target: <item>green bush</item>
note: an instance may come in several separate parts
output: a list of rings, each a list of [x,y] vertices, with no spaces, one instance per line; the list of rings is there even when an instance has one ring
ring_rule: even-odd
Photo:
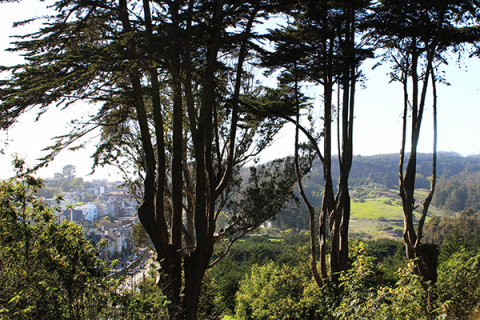
[[[227,303],[226,305],[225,299],[222,293],[219,289],[218,285],[214,278],[209,274],[211,273],[207,271],[203,281],[200,295],[198,313],[198,319],[213,319],[211,320],[219,319],[228,312]]]
[[[427,305],[427,284],[423,283],[418,275],[414,273],[414,262],[410,261],[406,267],[400,268],[396,274],[397,281],[393,286],[385,285],[379,276],[377,265],[373,263],[374,259],[367,254],[367,245],[361,242],[353,242],[352,254],[355,258],[350,269],[340,276],[342,292],[339,306],[335,311],[332,319],[367,320],[402,319],[424,320],[445,317],[437,310],[431,313]]]
[[[308,261],[309,257],[308,236],[291,234],[285,234],[283,239],[275,239],[275,241],[268,238],[255,236],[248,237],[239,241],[232,246],[227,256],[221,260],[209,271],[208,275],[214,282],[224,300],[226,309],[225,314],[233,315],[235,308],[235,296],[239,289],[240,283],[251,271],[254,264],[263,265],[273,261],[279,265],[284,264],[294,267],[299,264],[299,261]],[[223,252],[222,248],[217,248],[213,258],[215,259]]]
[[[235,313],[235,319],[303,319],[302,308],[301,302],[303,297],[305,286],[310,280],[301,272],[285,265],[279,266],[272,262],[262,266],[255,265],[252,269],[251,274],[246,277],[241,283],[236,298],[237,303]]]
[[[28,176],[23,179],[2,181],[0,187],[0,319],[99,319],[108,308],[108,292],[113,284],[104,277],[107,271],[104,263],[95,257],[95,250],[85,238],[81,227],[68,222],[58,223],[53,209],[48,206],[34,195],[42,185],[41,180]]]
[[[449,259],[440,265],[438,272],[438,279],[437,288],[439,302],[447,304],[447,309],[448,319],[468,319],[472,314],[480,302],[480,253],[472,251],[463,250],[456,253]]]
[[[334,313],[336,319],[369,319],[371,315],[369,311],[368,305],[376,296],[376,292],[377,282],[374,265],[374,258],[367,255],[367,245],[363,242],[357,241],[353,243],[352,253],[355,258],[350,269],[340,275],[340,287],[342,290],[342,298],[339,306]]]
[[[425,320],[434,318],[434,314],[429,312],[427,305],[427,295],[426,288],[422,283],[420,277],[414,273],[414,262],[409,262],[408,266],[399,270],[397,274],[399,279],[394,287],[384,286],[378,287],[375,297],[367,302],[364,308],[367,312],[368,316],[364,318],[356,317],[350,319],[376,319],[380,320],[387,319],[408,319]]]

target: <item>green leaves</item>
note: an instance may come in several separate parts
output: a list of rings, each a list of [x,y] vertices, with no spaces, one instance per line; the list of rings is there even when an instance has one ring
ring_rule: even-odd
[[[257,119],[261,120],[270,117],[283,118],[288,117],[292,117],[295,115],[296,109],[295,93],[292,87],[283,86],[277,89],[269,88],[261,88],[261,92],[253,92],[250,94],[243,95],[240,100],[241,110],[247,113],[247,118]],[[303,106],[307,106],[308,99],[302,95],[300,98]]]
[[[285,265],[281,266],[276,265],[273,261],[263,266],[253,265],[251,272],[242,282],[236,297],[237,301],[235,319],[302,319],[302,302],[304,287],[310,280],[296,268],[292,268]]]
[[[461,250],[453,255],[439,267],[439,279],[437,287],[437,293],[440,301],[448,305],[447,311],[448,319],[468,319],[478,305],[480,294],[480,252]]]
[[[288,158],[284,160],[278,160],[262,165],[255,167],[250,167],[250,174],[239,191],[228,205],[228,210],[232,219],[225,231],[225,235],[230,236],[239,233],[245,232],[256,228],[262,223],[278,214],[279,212],[290,200],[295,199],[294,191],[294,187],[297,178],[293,166],[292,159]]]
[[[50,208],[34,195],[43,183],[39,180],[28,176],[23,179],[2,181],[0,185],[0,288],[0,307],[6,318],[19,319],[29,318],[42,319],[76,319],[88,317],[94,319],[102,314],[105,303],[104,295],[106,294],[101,287],[105,284],[103,263],[98,260],[90,243],[85,239],[81,227],[68,223],[60,223],[54,212],[54,208]],[[89,296],[97,296],[96,303],[84,299]]]

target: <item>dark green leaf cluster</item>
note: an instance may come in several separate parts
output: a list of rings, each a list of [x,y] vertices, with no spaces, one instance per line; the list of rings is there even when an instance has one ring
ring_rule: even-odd
[[[392,81],[401,81],[400,71],[410,74],[417,72],[417,61],[421,57],[431,61],[436,68],[441,64],[446,63],[448,53],[455,52],[460,53],[470,46],[476,46],[480,37],[480,32],[478,26],[478,20],[480,9],[477,1],[401,1],[388,0],[379,2],[373,8],[373,13],[367,23],[370,30],[369,36],[376,40],[378,47],[384,49],[385,59],[391,59],[395,67],[391,75]],[[439,75],[437,80],[444,81]]]
[[[224,233],[228,236],[254,229],[267,220],[272,218],[290,201],[295,198],[294,191],[294,186],[297,179],[291,158],[287,158],[274,161],[254,167],[250,167],[250,174],[240,190],[232,199],[228,204],[227,209],[231,214],[231,220]]]
[[[239,289],[241,281],[251,272],[252,266],[257,265],[264,265],[273,261],[278,265],[285,264],[293,269],[299,264],[299,260],[305,263],[308,259],[308,254],[307,250],[308,240],[307,236],[297,235],[290,235],[285,233],[283,237],[273,239],[259,234],[243,238],[234,244],[226,257],[223,259],[209,271],[208,277],[215,283],[218,290],[218,295],[222,296],[225,302],[225,306],[224,314],[233,314],[235,309],[235,296]]]
[[[360,42],[351,48],[347,33],[347,21],[354,18],[359,33],[358,37],[362,36],[364,21],[369,20],[370,1],[321,1],[317,2],[303,1],[290,3],[285,5],[290,9],[288,22],[286,26],[275,30],[271,30],[268,39],[274,44],[274,48],[271,52],[267,52],[262,58],[262,65],[268,69],[267,75],[276,70],[280,70],[281,74],[278,78],[281,84],[292,84],[296,81],[308,81],[329,87],[336,83],[341,83],[341,75],[347,65],[351,65],[353,60],[353,67],[357,69],[365,59],[373,57],[373,46],[365,41]],[[350,17],[347,12],[353,12],[354,17]]]
[[[262,94],[255,92],[241,97],[240,104],[241,108],[245,111],[248,117],[259,119],[265,119],[270,117],[274,117],[282,119],[293,117],[296,111],[296,99],[294,90],[291,87],[284,86],[275,89],[271,88],[262,88]],[[300,98],[302,108],[308,106],[308,98],[302,95]]]
[[[456,253],[451,255],[448,260],[443,263],[439,269],[439,282],[437,288],[438,299],[446,303],[447,319],[471,319],[479,303],[480,289],[480,254],[478,250],[474,251],[470,250],[461,249]]]
[[[437,288],[428,288],[414,271],[415,263],[404,258],[395,262],[392,266],[391,280],[385,281],[385,262],[379,263],[369,253],[372,242],[366,243],[356,241],[351,244],[352,262],[348,270],[339,276],[340,286],[336,287],[331,283],[319,288],[314,282],[306,264],[302,262],[292,265],[272,261],[254,265],[241,282],[236,296],[235,319],[350,319],[354,320],[387,319],[469,319],[479,302],[478,294],[480,277],[478,252],[468,251],[460,251],[441,264]],[[297,252],[297,261],[302,256],[307,257],[307,253]],[[429,293],[432,297],[428,304],[426,298]]]

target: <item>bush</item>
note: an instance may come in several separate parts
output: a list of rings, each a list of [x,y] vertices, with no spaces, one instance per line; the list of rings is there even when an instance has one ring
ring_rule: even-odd
[[[6,319],[98,319],[108,308],[108,291],[112,284],[105,277],[107,270],[103,262],[96,258],[94,249],[84,237],[81,227],[68,222],[57,223],[57,217],[54,213],[54,209],[47,207],[45,203],[34,196],[43,183],[39,180],[28,176],[20,180],[7,180],[0,183],[0,318]]]
[[[335,311],[335,318],[340,319],[370,319],[370,314],[367,302],[374,300],[376,295],[376,291],[377,281],[373,262],[374,258],[367,255],[367,247],[365,243],[358,241],[353,243],[353,255],[356,257],[352,264],[352,266],[348,271],[341,274],[339,279],[342,290],[342,297],[340,305]]]
[[[278,265],[285,264],[294,267],[299,264],[299,260],[304,261],[309,261],[308,236],[291,234],[284,236],[284,239],[276,239],[273,241],[264,237],[251,236],[241,240],[234,244],[226,257],[221,260],[209,271],[208,276],[214,281],[219,293],[223,298],[226,309],[224,314],[233,315],[235,308],[235,296],[239,289],[241,281],[250,273],[253,265],[263,265],[273,261]],[[224,248],[217,248],[213,258],[215,259],[222,253]]]
[[[302,302],[305,286],[311,280],[304,273],[285,265],[279,266],[272,262],[263,266],[254,265],[250,274],[241,282],[236,298],[237,303],[235,313],[235,319],[304,319],[302,312]]]
[[[427,307],[427,296],[426,285],[422,283],[420,277],[414,273],[414,262],[411,260],[405,268],[400,268],[396,274],[397,280],[394,286],[383,285],[378,276],[378,271],[375,264],[373,263],[374,259],[367,254],[367,248],[365,244],[361,242],[356,242],[353,246],[352,255],[356,257],[350,269],[341,275],[340,279],[343,290],[339,307],[335,310],[333,319],[366,320],[401,319],[412,319],[421,320],[433,319],[438,311],[430,313]],[[441,313],[438,317],[444,317]]]
[[[209,270],[204,277],[201,290],[199,302],[198,315],[198,319],[213,319],[211,320],[219,319],[228,312],[228,309],[221,291],[220,291],[217,283],[213,277],[211,277]]]
[[[399,279],[394,287],[384,286],[379,287],[376,293],[376,297],[366,303],[365,309],[369,311],[369,316],[365,318],[355,317],[351,319],[373,319],[377,320],[390,319],[408,319],[425,320],[434,318],[434,313],[430,314],[427,305],[427,294],[426,289],[419,276],[415,274],[414,269],[415,263],[411,260],[406,268],[402,268],[398,271],[397,275]]]
[[[354,240],[351,245],[352,266],[339,277],[340,288],[329,283],[320,289],[312,278],[308,261],[304,258],[306,253],[299,249],[296,257],[303,257],[297,264],[282,264],[279,260],[262,265],[254,265],[251,270],[240,283],[240,287],[236,295],[235,319],[339,319],[362,320],[407,319],[425,320],[436,319],[468,319],[480,302],[480,253],[464,250],[458,252],[440,266],[437,290],[427,282],[423,282],[415,272],[415,262],[404,260],[402,245],[394,241],[379,241],[370,243],[375,257],[370,256],[367,244]]]
[[[480,253],[471,251],[462,250],[456,253],[449,259],[442,264],[439,269],[437,286],[438,294],[438,298],[441,303],[445,303],[448,307],[447,309],[448,319],[468,319],[475,310],[480,301]]]

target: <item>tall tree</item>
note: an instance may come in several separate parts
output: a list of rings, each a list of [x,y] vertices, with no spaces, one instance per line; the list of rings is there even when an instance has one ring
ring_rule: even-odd
[[[308,2],[294,2],[288,10],[293,20],[284,30],[272,32],[272,39],[276,44],[275,51],[265,59],[265,66],[283,69],[281,81],[291,83],[297,98],[297,119],[288,119],[297,126],[295,154],[298,155],[299,131],[307,136],[323,166],[324,190],[322,205],[319,218],[320,274],[316,266],[316,213],[305,192],[299,179],[300,193],[310,214],[310,220],[312,267],[316,281],[320,285],[329,278],[336,280],[340,271],[348,269],[348,234],[350,215],[350,201],[348,181],[353,155],[353,127],[356,83],[362,77],[359,68],[361,62],[370,55],[370,51],[366,49],[365,44],[358,41],[360,23],[371,1],[319,1],[314,3]],[[323,124],[316,134],[302,127],[300,118],[299,81],[310,81],[323,87]],[[336,195],[332,173],[332,156],[335,133],[332,127],[337,116],[337,137],[340,171],[340,178]],[[330,274],[327,270],[327,252],[330,252]],[[319,139],[323,139],[323,152],[319,144]],[[338,95],[335,103],[335,89]],[[273,113],[278,115],[278,111],[273,109]],[[301,171],[297,170],[301,178]]]
[[[67,179],[70,182],[72,182],[75,177],[76,167],[73,165],[69,164],[69,165],[64,166],[62,170],[63,177]]]
[[[448,54],[452,52],[461,53],[466,44],[478,41],[478,25],[479,3],[475,1],[401,1],[385,0],[378,3],[373,21],[373,27],[387,59],[392,62],[392,81],[398,81],[403,85],[404,101],[402,136],[399,169],[400,195],[402,200],[404,217],[404,239],[408,259],[418,258],[417,271],[426,280],[435,281],[437,276],[436,269],[438,251],[435,246],[422,243],[424,224],[435,189],[436,179],[437,111],[437,84],[443,80],[440,75],[439,67],[447,61]],[[414,211],[417,207],[414,195],[417,160],[417,151],[424,113],[430,102],[433,113],[433,142],[432,175],[429,193],[423,202],[419,222],[415,228]],[[410,147],[407,154],[407,138],[410,138]],[[426,98],[430,89],[431,99]]]
[[[142,201],[137,214],[151,239],[161,266],[159,285],[170,302],[168,306],[170,319],[195,319],[202,279],[210,263],[214,245],[223,238],[233,241],[276,213],[272,209],[268,215],[244,216],[256,210],[238,212],[228,228],[217,230],[215,222],[231,195],[239,168],[269,144],[283,122],[249,115],[239,108],[240,97],[253,89],[244,66],[256,46],[254,26],[259,18],[266,17],[269,5],[262,1],[136,1],[120,0],[99,2],[70,0],[56,2],[52,8],[56,11],[38,31],[20,38],[13,49],[24,52],[28,62],[6,69],[12,73],[9,79],[0,83],[1,121],[2,128],[8,128],[21,114],[39,105],[41,114],[54,104],[66,107],[81,106],[77,101],[89,101],[99,104],[99,109],[86,121],[77,121],[70,133],[59,137],[45,161],[55,156],[59,151],[99,128],[102,139],[95,154],[96,164],[117,163],[128,173],[135,172],[140,176]],[[133,167],[125,168],[125,161],[133,161]]]

